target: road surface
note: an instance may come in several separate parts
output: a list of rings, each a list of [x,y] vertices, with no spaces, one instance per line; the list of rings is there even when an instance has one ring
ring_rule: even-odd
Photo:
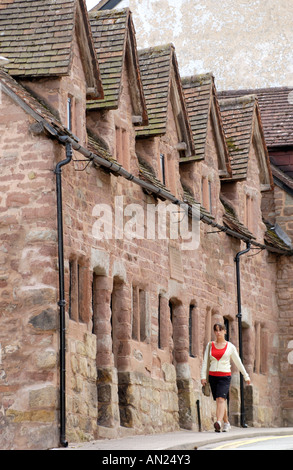
[[[259,436],[248,438],[240,439],[229,441],[223,441],[220,443],[198,447],[197,451],[198,450],[263,450],[293,450],[293,434],[290,434],[282,436]]]

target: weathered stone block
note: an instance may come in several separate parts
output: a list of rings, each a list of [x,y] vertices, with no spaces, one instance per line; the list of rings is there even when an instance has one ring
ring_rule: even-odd
[[[46,331],[51,330],[56,330],[57,328],[57,312],[51,308],[47,308],[49,309],[44,310],[39,314],[31,318],[29,322],[33,327],[37,329]]]

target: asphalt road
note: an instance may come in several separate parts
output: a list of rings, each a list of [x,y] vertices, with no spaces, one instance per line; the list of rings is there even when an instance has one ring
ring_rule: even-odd
[[[234,441],[223,441],[220,443],[200,447],[196,450],[263,450],[293,450],[293,434],[288,435],[280,436],[258,436],[249,438],[233,440]]]

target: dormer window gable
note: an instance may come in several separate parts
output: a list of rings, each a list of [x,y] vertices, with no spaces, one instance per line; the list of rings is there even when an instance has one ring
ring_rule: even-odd
[[[260,116],[259,108],[260,107],[256,106],[253,128],[253,137],[252,141],[255,148],[259,170],[260,186],[261,191],[267,191],[272,189],[273,185],[273,180],[268,151],[265,140]]]
[[[218,171],[220,177],[227,177],[231,176],[231,171],[230,158],[226,142],[216,89],[213,75],[210,73],[191,76],[182,78],[182,83],[186,105],[191,126],[194,142],[196,152],[194,158],[182,158],[181,161],[183,163],[187,161],[198,161],[205,160],[207,156],[209,143],[208,138],[208,129],[211,125],[213,132],[214,140],[216,147]]]
[[[179,154],[180,161],[184,159],[190,159],[194,158],[195,151],[191,128],[187,110],[185,103],[181,80],[178,69],[177,61],[175,53],[173,53],[173,59],[174,65],[173,65],[171,82],[170,93],[170,99],[175,120],[176,127],[178,139],[178,143],[175,148],[178,150]]]
[[[96,54],[100,64],[101,74],[104,92],[104,98],[100,100],[89,99],[87,103],[87,111],[110,110],[118,110],[121,103],[122,91],[123,90],[122,81],[123,72],[126,68],[129,79],[130,86],[129,91],[132,108],[132,124],[135,126],[148,124],[148,118],[143,87],[141,80],[141,76],[136,43],[135,31],[130,10],[127,8],[120,10],[98,11],[94,8],[89,14],[91,27]]]
[[[175,122],[177,136],[177,140],[174,144],[174,148],[178,153],[178,160],[182,157],[192,157],[195,153],[194,144],[183,93],[177,60],[174,47],[171,43],[166,45],[149,48],[138,51],[142,81],[145,93],[149,120],[148,126],[141,126],[136,129],[137,139],[142,139],[158,137],[166,135],[168,126],[169,111],[172,110]]]
[[[260,186],[260,191],[269,190],[273,187],[273,181],[267,148],[265,142],[259,109],[256,95],[246,95],[242,96],[235,96],[228,98],[226,97],[219,100],[226,138],[227,143],[231,159],[232,177],[223,180],[228,181],[235,181],[247,179],[248,166],[252,148],[254,145],[259,170]]]

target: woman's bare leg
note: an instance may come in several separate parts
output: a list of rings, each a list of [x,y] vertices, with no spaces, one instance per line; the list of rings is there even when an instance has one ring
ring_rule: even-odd
[[[227,414],[226,399],[220,397],[216,399],[216,413],[217,421],[222,422],[224,419],[225,417],[227,420]]]

